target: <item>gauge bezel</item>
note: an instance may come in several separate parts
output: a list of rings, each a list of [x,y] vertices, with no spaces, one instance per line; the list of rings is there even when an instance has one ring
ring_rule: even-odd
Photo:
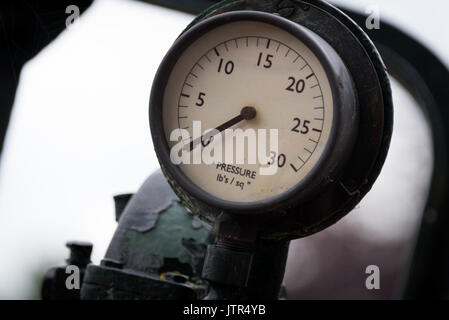
[[[184,32],[175,42],[162,61],[154,79],[150,99],[150,108],[149,112],[150,124],[154,147],[161,165],[166,175],[191,197],[209,206],[230,212],[239,213],[258,213],[276,210],[289,207],[302,201],[306,201],[311,195],[315,195],[328,183],[334,180],[338,175],[353,147],[358,127],[358,120],[357,99],[350,74],[342,60],[331,46],[319,36],[308,29],[278,15],[256,11],[249,11],[243,10],[224,13],[205,19]],[[307,46],[319,60],[323,67],[329,80],[333,101],[333,114],[332,127],[324,150],[320,158],[312,170],[308,172],[304,178],[288,190],[278,195],[262,200],[251,202],[237,202],[221,199],[211,194],[199,187],[185,175],[179,167],[171,162],[169,148],[165,135],[162,118],[163,98],[169,76],[179,57],[191,43],[209,31],[224,24],[237,21],[257,21],[271,24],[284,30],[292,35]]]

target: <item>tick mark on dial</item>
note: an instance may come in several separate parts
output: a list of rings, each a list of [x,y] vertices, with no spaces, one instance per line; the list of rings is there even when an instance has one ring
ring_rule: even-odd
[[[218,51],[217,48],[214,48],[214,50],[217,56],[221,56],[220,55]]]
[[[309,75],[305,78],[308,79],[314,76],[314,73],[313,73]]]
[[[319,129],[313,128],[312,130],[316,132],[322,133],[320,132],[323,132]]]
[[[266,48],[268,49],[270,44],[270,41],[272,40],[268,39]]]
[[[181,93],[181,96],[188,98],[190,97],[190,95],[183,93]]]

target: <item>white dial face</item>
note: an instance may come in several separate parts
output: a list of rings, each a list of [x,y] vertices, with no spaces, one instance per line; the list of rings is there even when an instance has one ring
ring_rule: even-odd
[[[267,199],[282,194],[302,181],[320,160],[330,135],[333,117],[333,102],[330,84],[325,71],[318,58],[303,42],[281,28],[266,23],[253,21],[236,21],[214,28],[196,40],[182,53],[169,76],[163,97],[163,126],[169,147],[178,158],[174,161],[191,181],[206,192],[223,200],[248,203]],[[208,133],[204,131],[215,128],[216,132]],[[198,135],[199,123],[202,127]]]

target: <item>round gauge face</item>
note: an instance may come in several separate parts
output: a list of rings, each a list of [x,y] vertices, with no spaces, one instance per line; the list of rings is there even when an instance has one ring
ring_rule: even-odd
[[[265,21],[241,19],[219,24],[190,38],[188,43],[184,43],[171,55],[172,65],[167,74],[162,93],[161,110],[163,133],[170,156],[171,164],[165,164],[187,178],[182,187],[186,188],[186,182],[209,198],[234,203],[255,203],[281,197],[297,188],[313,176],[323,162],[332,139],[335,116],[332,82],[326,71],[327,61],[317,52],[320,48],[316,41],[308,41],[313,36],[309,30],[302,28],[296,31]],[[312,49],[310,43],[316,44]]]

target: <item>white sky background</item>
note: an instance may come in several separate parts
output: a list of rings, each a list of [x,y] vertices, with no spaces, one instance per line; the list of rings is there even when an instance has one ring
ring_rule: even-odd
[[[44,263],[59,264],[68,256],[68,250],[63,246],[67,240],[86,240],[94,243],[93,262],[99,263],[115,230],[113,195],[136,191],[148,175],[159,167],[152,145],[148,123],[148,101],[154,74],[165,53],[193,16],[131,0],[96,0],[74,28],[64,32],[23,69],[0,169],[0,270],[0,298],[25,298],[29,296],[31,282]],[[370,236],[386,239],[403,236],[403,231],[414,227],[417,218],[410,211],[419,212],[423,200],[419,196],[427,185],[431,150],[426,148],[430,139],[419,112],[406,92],[395,88],[395,100],[400,102],[396,114],[396,129],[389,158],[380,179],[352,219],[370,231]],[[367,4],[378,4],[383,18],[393,18],[396,25],[411,31],[449,64],[449,28],[446,15],[449,3],[443,0],[429,0],[424,7],[416,1],[396,0],[355,1],[341,0],[336,3],[356,3],[362,12]],[[414,197],[416,202],[397,200]],[[438,10],[432,9],[431,2],[439,6]],[[417,145],[422,152],[417,155]]]

